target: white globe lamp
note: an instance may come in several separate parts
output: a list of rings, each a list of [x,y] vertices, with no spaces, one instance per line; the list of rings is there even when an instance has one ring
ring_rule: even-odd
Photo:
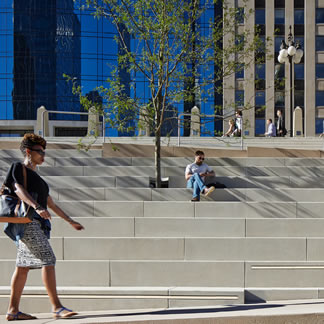
[[[290,45],[288,49],[288,53],[290,56],[294,56],[296,52],[296,48],[292,45],[291,46]]]
[[[288,52],[287,49],[282,49],[279,51],[279,55],[284,58],[288,56]]]

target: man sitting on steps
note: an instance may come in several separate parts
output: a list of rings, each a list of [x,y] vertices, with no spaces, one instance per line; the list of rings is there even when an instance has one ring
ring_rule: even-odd
[[[195,162],[191,164],[187,165],[185,172],[185,178],[187,181],[187,188],[193,188],[193,197],[191,201],[200,201],[200,192],[207,196],[216,189],[213,185],[208,189],[205,184],[205,180],[206,176],[214,176],[215,174],[213,170],[209,166],[203,162],[204,160],[204,152],[200,151],[195,151]]]

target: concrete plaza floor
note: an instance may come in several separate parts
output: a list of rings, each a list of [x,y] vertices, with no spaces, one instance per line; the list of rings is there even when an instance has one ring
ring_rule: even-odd
[[[69,324],[84,323],[117,323],[148,324],[152,323],[161,324],[235,324],[241,323],[248,324],[302,324],[306,323],[319,324],[324,324],[324,299],[320,300],[301,300],[239,305],[192,308],[162,309],[146,310],[129,310],[86,312],[81,312],[76,316],[68,320]],[[25,321],[22,323],[31,324],[42,324],[55,322],[55,324],[66,323],[67,319],[60,319],[54,320],[49,312],[41,314],[33,314],[39,319]],[[0,323],[7,323],[4,315],[0,315]]]

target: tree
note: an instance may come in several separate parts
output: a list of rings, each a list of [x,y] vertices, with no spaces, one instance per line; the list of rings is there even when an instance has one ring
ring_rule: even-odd
[[[262,43],[255,30],[240,28],[239,24],[253,13],[245,8],[233,8],[227,5],[226,1],[205,0],[85,0],[84,6],[94,8],[97,19],[109,19],[116,28],[116,40],[119,49],[118,64],[107,81],[107,87],[101,86],[96,89],[103,98],[104,106],[100,111],[105,112],[106,122],[120,130],[131,131],[149,129],[155,138],[155,154],[156,186],[160,188],[161,182],[160,158],[161,154],[161,130],[164,123],[173,118],[168,110],[177,103],[192,108],[196,102],[209,95],[213,97],[224,92],[223,79],[245,67],[240,62],[245,62],[245,66],[255,63],[255,56],[250,54],[260,50]],[[137,79],[145,80],[149,93],[149,99],[144,100],[142,94],[133,94]],[[81,86],[74,86],[74,92],[79,94],[81,103],[87,108],[95,106],[82,92]],[[208,18],[209,13],[214,12],[214,5],[217,9],[213,18]],[[215,105],[215,112],[219,111],[219,106]]]

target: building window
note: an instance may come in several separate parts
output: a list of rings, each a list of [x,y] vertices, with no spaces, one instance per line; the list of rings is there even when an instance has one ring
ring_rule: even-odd
[[[261,107],[259,106],[265,106],[265,91],[256,91],[255,94],[255,106]]]
[[[275,35],[285,35],[285,25],[280,24],[276,24],[275,27]]]
[[[235,93],[235,104],[237,107],[241,107],[244,106],[244,90],[236,90]]]
[[[294,0],[294,8],[304,8],[304,0]]]
[[[255,24],[260,25],[264,25],[265,23],[265,9],[256,9],[255,12]]]
[[[316,8],[316,23],[319,24],[324,24],[324,8]]]
[[[279,53],[281,44],[282,42],[283,39],[284,41],[284,37],[275,37],[275,52],[278,53]],[[277,57],[275,57],[276,62],[277,61]]]
[[[236,68],[235,77],[237,79],[244,79],[244,64],[238,64],[237,66],[236,64]]]
[[[294,91],[294,105],[295,107],[299,106],[300,107],[304,107],[304,91]]]
[[[255,8],[265,8],[265,0],[255,0]]]
[[[321,79],[322,77],[324,80],[324,64],[316,64],[316,78],[317,78]]]
[[[276,64],[275,67],[275,79],[278,80],[282,80],[285,76],[285,64]]]
[[[304,48],[304,37],[295,37],[295,41],[296,45],[298,42],[303,50]]]
[[[285,0],[275,0],[275,8],[285,8]]]
[[[236,22],[239,24],[244,24],[244,9],[243,7],[239,7],[238,9],[237,7],[236,16]]]
[[[294,64],[294,68],[295,78],[297,80],[304,80],[304,64]]]
[[[316,91],[316,106],[324,106],[324,91]]]
[[[265,76],[266,72],[265,69],[265,64],[256,64],[255,67],[255,89],[258,90],[264,90],[265,88]]]
[[[324,51],[324,36],[316,36],[316,51]]]
[[[285,88],[285,82],[284,78],[285,74],[285,64],[275,64],[275,89],[278,90],[284,90]]]
[[[315,126],[315,128],[316,134],[320,134],[324,133],[324,119],[316,119]]]
[[[285,105],[285,92],[283,91],[276,91],[275,94],[275,106],[278,107],[284,107]]]
[[[263,135],[265,132],[265,125],[266,127],[265,119],[255,119],[255,136],[259,135]]]
[[[275,25],[281,24],[285,24],[285,10],[283,9],[275,9]]]
[[[235,37],[235,44],[237,47],[238,52],[239,50],[243,50],[244,44],[244,35],[242,34],[236,34]]]
[[[256,64],[255,67],[255,79],[265,79],[266,69],[266,68],[265,64]]]
[[[295,9],[294,12],[294,23],[297,24],[302,24],[303,26],[304,22],[304,9]]]

